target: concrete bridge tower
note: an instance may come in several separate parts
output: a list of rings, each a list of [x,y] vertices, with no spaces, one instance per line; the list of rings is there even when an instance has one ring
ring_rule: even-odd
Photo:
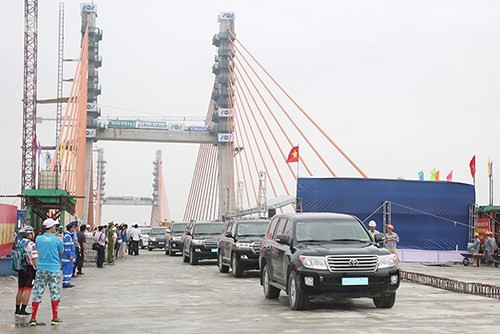
[[[97,98],[101,93],[101,88],[99,82],[98,69],[102,64],[102,59],[99,53],[99,43],[102,39],[102,31],[96,26],[97,12],[97,5],[93,3],[83,3],[81,6],[82,24],[81,31],[83,35],[88,24],[89,41],[88,48],[88,86],[87,109],[87,131],[85,161],[85,173],[84,194],[85,196],[83,210],[83,217],[79,217],[86,223],[93,224],[92,220],[93,216],[93,200],[94,198],[92,180],[93,156],[93,146],[96,136],[96,118],[100,116],[100,109],[97,103]]]
[[[215,110],[212,119],[217,126],[218,142],[217,146],[218,150],[218,182],[219,206],[218,217],[220,218],[235,210],[234,168],[233,163],[233,153],[234,155],[233,140],[234,122],[232,108],[233,104],[232,97],[229,93],[230,87],[234,81],[232,72],[233,64],[234,48],[231,43],[234,38],[234,24],[235,14],[232,12],[223,12],[218,16],[219,26],[219,33],[214,36],[213,40],[213,44],[218,47],[218,53],[216,57],[216,62],[213,68],[213,72],[216,76],[215,85],[213,95],[215,106]]]

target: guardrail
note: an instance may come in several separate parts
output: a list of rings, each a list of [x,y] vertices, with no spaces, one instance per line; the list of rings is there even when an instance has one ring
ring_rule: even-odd
[[[463,282],[456,280],[435,276],[419,273],[403,271],[401,269],[401,280],[403,281],[415,283],[434,287],[455,292],[457,292],[475,295],[497,299],[500,299],[500,286],[495,286],[487,284],[468,282]]]

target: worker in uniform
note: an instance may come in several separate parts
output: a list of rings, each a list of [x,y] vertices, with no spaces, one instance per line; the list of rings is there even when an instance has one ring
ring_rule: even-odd
[[[483,248],[484,248],[484,260],[485,266],[490,266],[494,263],[494,259],[493,256],[496,246],[496,245],[495,241],[493,237],[493,233],[489,231],[487,231],[485,240]]]
[[[473,259],[476,259],[478,268],[480,263],[479,252],[481,244],[481,243],[478,232],[474,232],[473,237],[474,235],[474,241],[470,246],[468,249],[471,253],[472,251]]]
[[[399,237],[394,231],[393,233],[394,227],[392,224],[388,224],[390,225],[387,225],[387,232],[385,235],[385,248],[390,252],[395,255],[396,261],[396,263],[399,267],[399,262],[397,250],[396,248],[399,241]]]
[[[376,230],[376,222],[373,220],[371,220],[368,225],[369,227],[369,232],[373,240],[374,240],[374,238],[375,234],[380,233],[380,232]]]
[[[76,250],[74,236],[74,232],[78,224],[77,221],[73,221],[66,225],[66,230],[63,237],[64,251],[61,257],[63,276],[62,284],[63,288],[72,288],[74,285],[71,284],[71,280],[73,273],[74,265],[76,258]]]

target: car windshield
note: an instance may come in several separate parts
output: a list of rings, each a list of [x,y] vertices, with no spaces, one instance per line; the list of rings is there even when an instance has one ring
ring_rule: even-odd
[[[152,228],[150,232],[150,235],[164,235],[166,232],[166,228]]]
[[[221,233],[223,228],[223,224],[219,224],[201,223],[202,224],[197,224],[194,228],[194,233],[197,234],[219,234]]]
[[[372,242],[368,234],[358,221],[354,220],[324,220],[322,221],[316,221],[298,222],[296,225],[296,239],[298,242],[305,241],[315,241],[320,242],[324,241],[343,242]]]
[[[239,223],[237,227],[237,231],[236,232],[237,236],[261,236],[261,237],[265,235],[269,222],[265,221],[261,222],[257,222]]]
[[[149,233],[151,229],[149,228],[142,228],[144,229],[140,229],[140,231],[143,236],[148,234]]]
[[[172,227],[172,233],[181,233],[185,231],[187,224],[174,224]]]

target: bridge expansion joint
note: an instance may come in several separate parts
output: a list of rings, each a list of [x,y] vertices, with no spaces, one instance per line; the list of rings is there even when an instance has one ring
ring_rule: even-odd
[[[474,282],[464,282],[452,279],[429,275],[420,273],[404,271],[400,270],[402,281],[415,283],[434,287],[455,292],[463,293],[498,299],[500,299],[500,286],[496,286],[492,285]]]

